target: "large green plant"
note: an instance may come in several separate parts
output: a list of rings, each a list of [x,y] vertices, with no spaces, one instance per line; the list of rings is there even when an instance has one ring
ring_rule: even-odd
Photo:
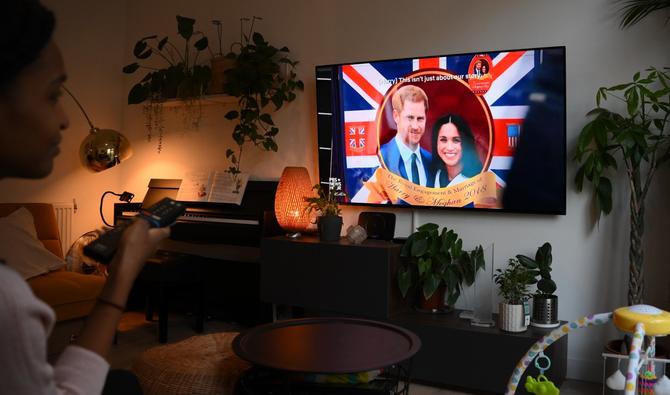
[[[516,259],[536,278],[540,277],[537,283],[537,295],[545,296],[549,296],[553,295],[557,287],[551,276],[552,252],[551,254],[552,248],[550,243],[546,242],[538,248],[534,259],[524,255],[516,255]]]
[[[179,50],[166,36],[159,40],[157,35],[148,36],[138,40],[133,49],[133,55],[139,60],[123,67],[123,73],[131,74],[141,68],[150,70],[141,80],[132,87],[128,95],[128,104],[138,104],[150,99],[163,99],[175,97],[197,97],[203,94],[211,77],[211,70],[209,66],[197,64],[198,58],[201,52],[208,48],[208,39],[200,32],[194,32],[195,19],[176,15],[178,34],[184,39],[183,50]],[[165,60],[166,68],[158,68],[140,65],[139,61],[148,60],[153,54]],[[191,41],[197,34],[200,38],[191,45]]]
[[[622,19],[620,24],[622,29],[623,28],[629,27],[637,23],[653,12],[667,8],[670,8],[670,0],[615,0],[622,5],[621,7]]]
[[[581,192],[585,181],[593,185],[593,195],[598,215],[611,213],[612,208],[612,180],[619,166],[623,164],[627,177],[626,183],[630,190],[630,220],[629,277],[628,304],[642,303],[644,295],[644,260],[643,247],[645,200],[657,169],[670,159],[670,143],[667,132],[670,113],[670,81],[669,68],[658,69],[653,67],[646,70],[646,75],[635,73],[633,81],[609,87],[601,87],[596,94],[596,107],[586,115],[594,117],[580,132],[577,148],[574,157],[580,164],[575,179],[577,189]],[[625,107],[625,112],[621,113],[602,107],[608,98],[612,98]]]
[[[200,32],[194,32],[195,19],[176,15],[178,35],[184,39],[182,50],[166,36],[159,40],[157,35],[144,37],[137,41],[133,50],[133,54],[138,60],[123,67],[123,73],[132,74],[141,69],[149,70],[142,79],[131,88],[128,94],[128,104],[136,104],[145,103],[146,124],[149,141],[155,128],[159,134],[159,141],[158,150],[161,151],[163,129],[162,102],[170,98],[178,98],[189,102],[186,114],[190,116],[190,126],[197,127],[200,120],[200,109],[198,105],[196,112],[192,102],[200,97],[205,93],[211,77],[211,70],[209,66],[197,64],[200,53],[208,48],[208,39]],[[154,55],[164,60],[164,67],[160,68],[139,64],[149,59]]]
[[[238,98],[237,105],[239,109],[230,111],[224,117],[237,122],[233,130],[232,136],[237,146],[237,153],[232,149],[227,149],[226,158],[232,163],[227,171],[235,176],[240,173],[240,165],[244,146],[247,141],[267,151],[278,151],[276,139],[279,129],[275,124],[270,113],[273,106],[275,111],[279,110],[285,102],[290,102],[296,99],[295,91],[304,89],[303,81],[298,80],[294,68],[299,62],[290,59],[288,47],[277,48],[268,43],[260,33],[253,31],[253,22],[248,34],[243,34],[242,42],[238,43],[240,48],[239,53],[231,52],[225,56],[234,61],[234,66],[225,72],[226,80],[224,87],[225,93]],[[260,18],[254,17],[254,21]]]
[[[479,246],[470,252],[462,250],[462,241],[454,231],[443,228],[440,232],[439,225],[432,223],[427,223],[417,228],[417,231],[410,235],[404,244],[401,251],[401,257],[406,258],[398,270],[397,280],[402,296],[406,297],[409,290],[415,283],[419,286],[425,299],[429,299],[441,285],[446,285],[447,304],[453,306],[460,295],[462,284],[473,285],[477,271],[484,268],[485,264],[482,247]]]

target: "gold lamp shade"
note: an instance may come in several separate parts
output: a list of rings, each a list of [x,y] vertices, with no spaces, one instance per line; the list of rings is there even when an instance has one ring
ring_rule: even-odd
[[[132,152],[129,142],[126,137],[119,132],[111,129],[100,129],[94,126],[88,115],[79,101],[69,89],[63,85],[62,88],[74,101],[86,119],[90,127],[90,131],[80,146],[79,153],[80,160],[83,166],[94,172],[100,172],[113,167],[132,156]]]
[[[305,231],[309,225],[310,221],[309,216],[305,210],[306,204],[304,198],[312,195],[311,190],[311,183],[307,169],[303,167],[286,167],[283,171],[277,189],[275,197],[275,213],[279,224],[285,231],[294,233],[293,237],[298,236],[300,231]]]
[[[100,129],[93,127],[88,135],[81,144],[79,154],[82,165],[93,172],[100,172],[116,165],[132,156],[132,150],[126,137],[119,132],[111,129]]]

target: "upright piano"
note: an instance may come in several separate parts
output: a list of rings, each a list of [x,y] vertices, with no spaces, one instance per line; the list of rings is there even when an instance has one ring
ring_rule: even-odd
[[[277,185],[277,181],[249,181],[247,185],[241,205],[203,202],[182,202],[188,208],[172,227],[170,238],[162,242],[155,258],[173,255],[186,256],[189,266],[197,267],[197,273],[204,281],[206,304],[216,314],[241,322],[254,324],[265,320],[265,311],[269,317],[269,307],[261,304],[259,294],[260,270],[260,244],[263,237],[282,234],[274,214],[274,198]],[[114,207],[114,224],[118,225],[130,220],[139,212],[142,203],[117,203]],[[141,295],[143,290],[134,290]],[[143,286],[138,282],[136,288]]]

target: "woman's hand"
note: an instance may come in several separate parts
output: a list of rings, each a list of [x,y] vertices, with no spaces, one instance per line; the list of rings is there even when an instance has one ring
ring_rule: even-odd
[[[147,222],[141,219],[136,219],[123,233],[118,249],[109,267],[109,276],[103,288],[99,297],[100,302],[96,303],[81,332],[77,344],[94,352],[104,357],[108,354],[117,325],[120,319],[130,291],[137,276],[148,258],[152,256],[161,240],[169,236],[170,228],[151,228]]]
[[[170,228],[150,228],[148,222],[140,219],[137,219],[124,231],[117,251],[109,267],[110,276],[110,280],[117,281],[132,285],[132,284],[144,265],[145,261],[153,255],[160,241],[168,237],[170,233]]]

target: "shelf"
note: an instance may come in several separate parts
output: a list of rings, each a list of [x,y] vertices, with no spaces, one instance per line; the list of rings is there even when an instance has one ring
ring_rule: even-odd
[[[199,99],[194,102],[200,102],[201,105],[212,105],[219,104],[223,105],[227,104],[236,103],[238,99],[233,96],[222,94],[217,94],[213,95],[206,95]],[[182,99],[168,99],[163,102],[163,106],[167,108],[180,107],[185,105],[185,101]]]

